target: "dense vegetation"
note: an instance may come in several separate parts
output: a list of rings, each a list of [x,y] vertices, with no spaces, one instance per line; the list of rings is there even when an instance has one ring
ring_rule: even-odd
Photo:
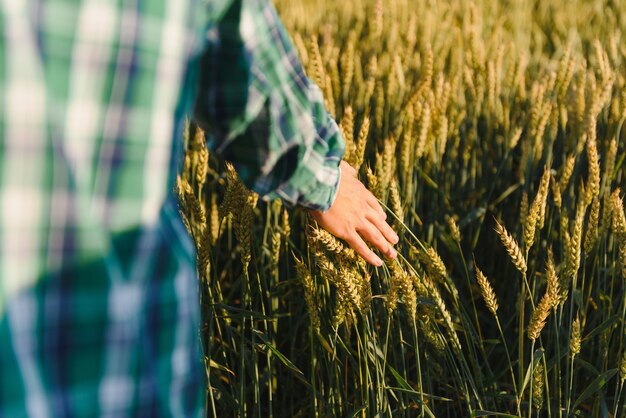
[[[323,89],[328,109],[337,118],[348,144],[346,158],[387,209],[401,238],[398,259],[377,269],[365,265],[351,250],[309,221],[305,213],[286,209],[278,202],[262,203],[238,181],[235,173],[207,152],[202,133],[192,125],[187,134],[187,155],[178,185],[182,214],[197,245],[208,379],[207,408],[212,417],[489,416],[624,416],[626,285],[626,220],[623,207],[626,101],[626,3],[621,1],[491,0],[435,2],[423,0],[281,1],[276,1],[310,77]]]

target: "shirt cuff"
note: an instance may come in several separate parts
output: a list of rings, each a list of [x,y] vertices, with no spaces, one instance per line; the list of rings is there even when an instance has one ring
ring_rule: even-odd
[[[288,181],[282,184],[263,198],[269,199],[279,198],[287,205],[322,211],[328,210],[334,202],[337,194],[341,175],[340,164],[343,154],[343,138],[337,129],[333,135],[337,137],[331,140],[321,139],[324,143],[338,144],[325,154],[316,152],[312,149],[306,150],[293,174]]]

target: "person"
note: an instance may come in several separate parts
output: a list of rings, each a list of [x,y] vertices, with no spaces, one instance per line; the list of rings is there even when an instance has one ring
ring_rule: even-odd
[[[206,378],[200,352],[198,290],[192,244],[178,216],[172,191],[181,153],[181,125],[190,113],[207,132],[208,146],[233,163],[244,182],[262,195],[306,208],[321,226],[346,241],[367,261],[378,266],[382,260],[366,245],[366,241],[393,259],[398,238],[388,224],[378,202],[357,179],[355,171],[341,160],[345,144],[334,121],[324,108],[320,90],[306,77],[276,11],[267,0],[124,0],[8,0],[1,2],[0,87],[0,417],[202,416]]]

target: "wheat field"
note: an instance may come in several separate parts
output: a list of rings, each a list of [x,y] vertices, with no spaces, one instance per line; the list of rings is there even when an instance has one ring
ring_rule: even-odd
[[[626,3],[620,0],[532,0],[449,0],[353,0],[348,2],[275,0],[308,74],[323,90],[327,108],[339,123],[347,143],[346,160],[358,170],[360,178],[381,202],[400,237],[397,259],[377,268],[368,266],[349,248],[310,221],[305,212],[262,201],[239,181],[234,170],[206,150],[203,133],[192,124],[186,131],[186,159],[176,186],[183,218],[196,244],[203,311],[203,338],[206,357],[208,417],[477,417],[481,416],[566,417],[626,417],[624,386],[626,379],[626,218],[623,205],[626,103]]]

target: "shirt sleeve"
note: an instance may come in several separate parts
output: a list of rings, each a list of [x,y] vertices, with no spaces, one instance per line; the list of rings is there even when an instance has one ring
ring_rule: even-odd
[[[325,109],[321,91],[305,74],[294,47],[274,7],[266,0],[234,0],[217,23],[208,29],[200,70],[198,98],[196,102],[195,117],[200,126],[208,132],[208,147],[232,162],[244,183],[266,198],[280,198],[287,203],[320,210],[327,210],[334,200],[339,180],[339,165],[345,149],[345,143],[336,123]]]

